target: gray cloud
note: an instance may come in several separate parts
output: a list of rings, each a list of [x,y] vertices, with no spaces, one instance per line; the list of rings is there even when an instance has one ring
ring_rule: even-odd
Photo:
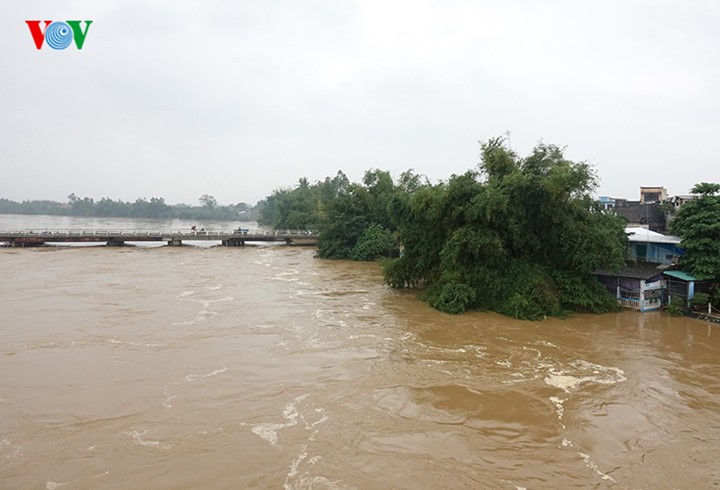
[[[594,163],[602,182],[599,193],[636,198],[639,185],[665,185],[671,193],[685,193],[697,181],[720,181],[720,169],[714,162],[714,137],[718,132],[718,24],[720,8],[713,2],[446,1],[312,1],[302,2],[128,2],[51,1],[10,2],[2,6],[0,104],[0,154],[3,160],[0,196],[15,199],[63,199],[69,194],[128,199],[163,195],[169,202],[195,202],[202,193],[214,194],[221,203],[259,200],[275,188],[293,185],[301,175],[315,181],[342,169],[354,180],[370,167],[388,169],[397,174],[411,167],[435,180],[473,168],[478,159],[478,141],[511,131],[511,145],[523,155],[539,140],[567,146],[567,157]],[[57,19],[94,19],[83,50],[35,50],[24,19]]]

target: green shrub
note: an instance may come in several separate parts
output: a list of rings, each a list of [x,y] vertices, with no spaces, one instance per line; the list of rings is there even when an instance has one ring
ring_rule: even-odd
[[[710,300],[710,294],[706,293],[697,292],[691,300],[691,307],[695,309],[706,308]]]
[[[395,238],[391,232],[378,224],[372,224],[364,231],[351,251],[350,256],[351,260],[364,261],[369,261],[376,260],[380,258],[389,258],[397,256],[397,244]]]
[[[425,296],[432,307],[444,312],[452,314],[459,314],[474,308],[474,304],[476,300],[476,294],[474,289],[465,284],[451,282],[438,287],[437,285],[426,292]]]
[[[671,299],[670,303],[666,306],[665,311],[672,316],[683,316],[684,302],[682,298],[675,297]]]

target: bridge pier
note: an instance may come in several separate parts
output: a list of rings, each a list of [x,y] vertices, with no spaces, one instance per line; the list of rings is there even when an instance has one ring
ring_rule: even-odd
[[[41,240],[12,240],[8,242],[7,247],[40,247],[45,245],[45,242]]]
[[[167,241],[168,246],[182,246],[182,240],[180,239],[172,239]]]
[[[231,238],[226,240],[222,240],[222,246],[235,247],[241,246],[245,246],[245,241],[242,239],[235,238]]]

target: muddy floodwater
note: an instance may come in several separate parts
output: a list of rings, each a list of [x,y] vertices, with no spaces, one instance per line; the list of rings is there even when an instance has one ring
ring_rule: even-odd
[[[631,312],[526,323],[486,312],[452,316],[432,310],[410,293],[386,289],[377,264],[316,260],[313,248],[262,246],[238,248],[182,247],[54,247],[0,250],[0,489],[386,489],[450,488],[546,489],[553,488],[688,489],[720,488],[720,327],[697,320]]]

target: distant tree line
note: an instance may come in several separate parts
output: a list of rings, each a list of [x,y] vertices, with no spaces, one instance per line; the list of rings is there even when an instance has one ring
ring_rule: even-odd
[[[590,196],[597,185],[596,175],[588,165],[567,160],[557,146],[540,144],[525,158],[518,157],[500,137],[482,144],[482,160],[478,168],[436,184],[410,170],[393,179],[388,171],[368,170],[360,183],[351,183],[342,172],[311,185],[304,177],[294,189],[277,190],[262,203],[261,224],[278,227],[319,228],[318,255],[324,258],[371,260],[382,258],[385,281],[393,288],[418,287],[424,300],[441,311],[459,313],[470,310],[493,310],[516,318],[539,319],[548,316],[561,316],[573,311],[601,312],[617,310],[618,306],[614,297],[595,279],[593,272],[599,268],[616,269],[624,263],[627,246],[623,219],[603,212]]]
[[[80,197],[73,193],[68,196],[68,201],[63,203],[54,201],[43,200],[16,202],[0,197],[0,214],[54,215],[61,216],[140,218],[154,218],[200,220],[219,220],[250,221],[255,219],[255,215],[247,204],[242,202],[225,206],[218,205],[216,200],[213,196],[205,194],[199,198],[200,206],[191,206],[186,204],[168,205],[163,198],[153,197],[149,199],[143,198],[137,198],[134,202],[118,200],[114,200],[104,197],[97,201],[89,197]]]

